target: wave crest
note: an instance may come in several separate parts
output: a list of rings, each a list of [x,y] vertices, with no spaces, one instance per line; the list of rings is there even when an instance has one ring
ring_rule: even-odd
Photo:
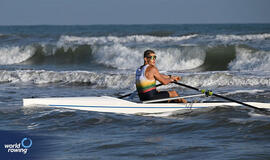
[[[113,44],[120,44],[118,43],[125,44],[134,44],[139,45],[137,44],[152,43],[156,44],[165,43],[175,43],[180,42],[184,40],[186,40],[197,37],[199,35],[195,34],[189,34],[191,35],[187,35],[178,37],[160,37],[145,35],[137,35],[121,37],[112,36],[94,37],[85,37],[69,36],[65,35],[60,37],[59,42],[58,40],[58,45],[62,46],[65,44],[80,44],[78,45],[85,44],[91,45],[95,44],[104,45],[104,44],[108,45]]]
[[[143,63],[143,52],[148,49],[152,49],[156,52],[158,57],[157,62],[157,66],[160,70],[167,71],[180,71],[193,69],[201,71],[228,70],[254,70],[269,71],[269,51],[247,51],[237,46],[250,46],[245,44],[261,43],[260,39],[270,39],[270,34],[241,35],[221,35],[213,36],[201,35],[193,34],[176,37],[159,37],[144,35],[138,35],[118,37],[114,36],[92,37],[83,37],[62,35],[56,42],[43,42],[21,46],[0,47],[0,65],[15,64],[21,63],[24,64],[33,64],[37,65],[44,64],[51,64],[58,65],[65,64],[69,65],[76,64],[90,64],[90,66],[100,65],[118,69],[125,69],[134,70]],[[200,44],[202,40],[207,40],[202,44]],[[214,40],[208,44],[208,40]],[[217,41],[218,38],[222,41]],[[248,42],[250,40],[257,40],[253,41]],[[242,41],[248,41],[242,43]],[[199,45],[194,45],[194,43]],[[248,52],[253,52],[252,54]]]
[[[229,64],[229,68],[232,70],[244,70],[261,71],[270,71],[270,52],[268,51],[255,51],[251,49],[242,48],[240,47],[236,47],[236,58],[230,63]]]
[[[256,34],[240,35],[218,35],[216,36],[216,40],[224,41],[226,42],[238,40],[238,41],[242,41],[257,40],[265,40],[270,38],[270,34],[269,33],[266,33],[262,34]]]
[[[6,47],[0,48],[0,64],[2,65],[13,64],[20,63],[28,59],[33,55],[35,54],[35,48],[31,46],[21,47],[15,46],[17,47]]]
[[[153,48],[157,55],[157,67],[161,70],[167,71],[180,70],[184,70],[196,68],[200,66],[204,63],[205,53],[204,49],[200,47],[196,47],[192,46],[192,47],[171,48],[165,49]],[[147,48],[134,49],[126,47],[120,44],[110,46],[104,46],[93,52],[95,56],[98,63],[107,65],[108,66],[120,69],[130,69],[134,70],[138,67],[143,64],[143,53]]]

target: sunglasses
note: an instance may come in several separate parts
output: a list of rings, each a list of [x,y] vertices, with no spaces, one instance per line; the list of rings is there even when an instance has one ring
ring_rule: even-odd
[[[156,60],[157,56],[147,56],[147,58],[151,58],[151,60]]]

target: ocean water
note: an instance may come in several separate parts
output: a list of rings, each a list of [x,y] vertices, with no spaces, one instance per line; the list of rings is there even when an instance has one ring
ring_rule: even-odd
[[[0,139],[1,150],[0,154],[3,159],[111,159],[208,159],[212,160],[221,159],[270,159],[270,116],[244,106],[240,107],[222,106],[210,109],[184,112],[175,112],[149,116],[93,112],[42,107],[34,107],[26,108],[22,107],[22,99],[32,97],[63,97],[96,96],[106,95],[115,97],[134,89],[134,77],[135,71],[143,62],[143,53],[147,48],[155,51],[157,55],[157,66],[161,73],[182,76],[182,83],[199,88],[211,89],[216,93],[245,102],[249,101],[270,103],[270,24],[217,24],[201,25],[103,25],[81,26],[0,26]],[[25,137],[32,139],[32,145],[26,154],[8,152],[4,145],[19,143]],[[179,86],[170,84],[159,88],[163,90],[175,90],[182,95],[196,94],[196,92]],[[214,97],[209,97],[205,100],[221,100]]]

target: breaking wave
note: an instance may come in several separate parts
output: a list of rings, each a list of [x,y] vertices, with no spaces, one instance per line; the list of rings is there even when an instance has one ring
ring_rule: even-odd
[[[184,70],[196,68],[204,63],[205,53],[204,49],[199,47],[185,47],[181,48],[177,48],[159,49],[154,49],[158,56],[157,61],[157,67],[161,70],[169,71],[176,70]],[[96,62],[100,64],[104,64],[108,66],[120,69],[133,69],[144,63],[143,62],[143,58],[142,54],[147,48],[138,49],[134,49],[123,46],[119,44],[119,45],[110,46],[106,46],[101,48],[97,51],[95,56],[96,58]]]
[[[200,47],[192,46],[184,47],[180,47],[181,42],[198,36],[199,35],[194,34],[178,37],[158,37],[143,35],[138,35],[123,37],[116,37],[112,36],[104,37],[84,37],[66,36],[62,36],[58,42],[58,46],[82,45],[85,44],[93,46],[93,57],[98,64],[102,64],[111,67],[119,69],[134,69],[134,66],[138,67],[137,66],[143,63],[142,54],[145,50],[150,48],[154,50],[158,54],[159,58],[157,60],[158,67],[162,70],[181,70],[192,69],[197,67],[203,64],[205,56],[204,48]],[[169,68],[168,64],[173,64]]]
[[[240,41],[259,40],[264,40],[269,39],[270,34],[238,35],[215,35],[212,39],[207,36],[195,34],[190,34],[177,37],[159,37],[144,35],[138,35],[119,37],[114,36],[92,37],[83,37],[62,35],[55,43],[47,43],[43,42],[21,46],[0,47],[0,65],[21,64],[32,64],[36,65],[51,64],[58,65],[65,64],[69,65],[76,64],[96,64],[112,68],[133,70],[143,63],[142,53],[147,49],[153,49],[157,54],[157,67],[163,71],[179,71],[188,70],[211,71],[234,70],[252,70],[269,71],[269,61],[270,57],[269,51],[263,51],[259,50],[255,51],[247,48],[251,48],[247,45],[241,45]],[[212,43],[206,44],[200,44],[201,40],[209,41],[216,40]],[[238,41],[236,44],[230,44],[234,41]],[[222,43],[218,43],[217,40],[222,41]]]
[[[28,59],[34,55],[35,53],[35,48],[31,46],[22,47],[18,47],[18,46],[16,47],[6,47],[0,48],[0,65],[13,64],[20,63]]]
[[[203,64],[205,56],[205,52],[203,47],[195,46],[179,46],[179,42],[198,36],[196,35],[188,35],[180,37],[165,37],[143,36],[139,36],[116,37],[109,36],[107,37],[84,37],[62,36],[57,43],[53,45],[49,44],[36,44],[25,46],[17,46],[10,49],[0,48],[1,55],[0,64],[4,65],[21,63],[26,64],[70,64],[93,63],[99,64],[118,69],[132,69],[143,63],[142,55],[145,50],[150,48],[156,51],[160,57],[157,61],[161,70],[183,70],[195,68]],[[168,44],[172,45],[172,43],[178,44],[177,46],[165,47],[161,47],[161,45]],[[173,66],[168,67],[168,63],[173,64]]]
[[[229,64],[229,68],[232,70],[244,70],[261,71],[270,71],[270,52],[268,51],[257,51],[250,49],[243,48],[237,47],[236,50],[236,58],[230,63]]]

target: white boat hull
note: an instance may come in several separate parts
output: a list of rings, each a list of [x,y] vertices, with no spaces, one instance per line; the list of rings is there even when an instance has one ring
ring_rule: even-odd
[[[50,107],[63,108],[83,110],[91,111],[104,112],[122,113],[127,114],[150,113],[157,113],[170,112],[179,110],[184,109],[193,109],[206,108],[220,106],[242,106],[239,104],[231,102],[213,103],[195,103],[191,104],[175,103],[153,103],[149,104],[137,103],[112,97],[104,96],[100,97],[75,97],[53,98],[35,98],[23,99],[23,107],[40,106],[46,106]],[[270,103],[244,102],[246,103],[255,106],[259,108],[266,108],[270,109]]]

